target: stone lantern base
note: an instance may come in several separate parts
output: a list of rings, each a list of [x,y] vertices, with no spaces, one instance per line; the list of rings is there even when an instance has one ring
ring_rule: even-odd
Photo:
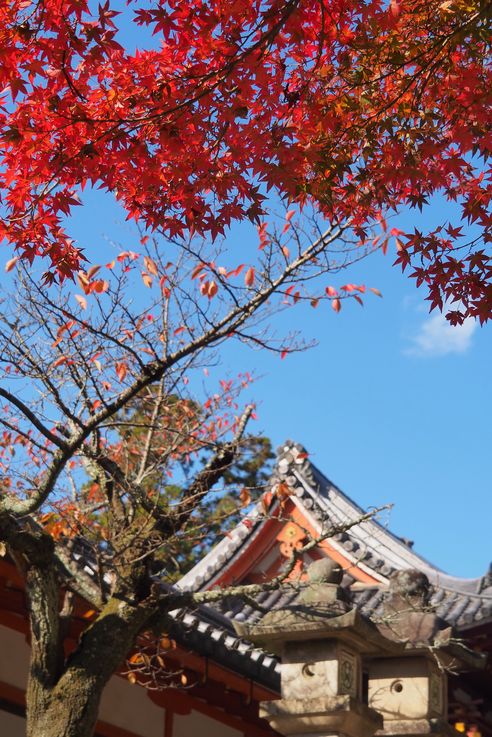
[[[414,737],[418,735],[431,735],[434,737],[458,737],[459,733],[443,719],[435,719],[385,720],[384,724],[384,728],[376,732],[376,737]]]
[[[262,702],[260,706],[260,717],[266,719],[275,730],[286,736],[294,735],[300,737],[371,737],[382,724],[382,718],[376,712],[349,695],[339,695],[308,699],[282,699],[278,701]]]

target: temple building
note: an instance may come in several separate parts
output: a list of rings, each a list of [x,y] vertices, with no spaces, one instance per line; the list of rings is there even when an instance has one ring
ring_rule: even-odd
[[[99,737],[262,737],[293,734],[299,737],[359,737],[430,734],[492,736],[492,573],[476,579],[461,579],[444,573],[413,551],[411,543],[392,534],[362,510],[311,463],[305,449],[289,441],[280,449],[269,496],[177,583],[182,590],[201,591],[247,584],[268,588],[260,593],[254,587],[248,597],[231,595],[217,603],[174,612],[168,633],[141,643],[141,651],[162,665],[148,672],[131,664],[142,665],[139,653],[109,682],[104,695],[96,732]],[[24,695],[29,653],[26,603],[21,580],[11,562],[0,558],[0,736],[24,736]],[[69,637],[76,639],[93,614],[83,601],[78,602]],[[179,674],[180,687],[169,687],[169,673]],[[90,572],[90,563],[80,553],[80,563]],[[147,678],[150,690],[139,685]]]

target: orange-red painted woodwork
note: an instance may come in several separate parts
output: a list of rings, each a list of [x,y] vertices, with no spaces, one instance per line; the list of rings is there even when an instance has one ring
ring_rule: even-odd
[[[250,681],[242,676],[212,661],[194,653],[183,649],[178,646],[173,652],[173,656],[181,667],[186,667],[193,671],[198,675],[223,684],[228,688],[256,701],[278,699],[278,694],[253,682],[252,690]]]
[[[357,580],[366,583],[379,583],[378,579],[365,572],[355,565],[346,557],[332,546],[328,539],[320,542],[319,547],[331,558],[341,565],[343,570],[347,572]],[[288,511],[294,521],[314,538],[319,534],[297,506],[291,503],[291,507]]]
[[[208,703],[207,698],[207,689],[204,689],[202,698],[198,698],[192,695],[192,692],[180,692],[180,701],[187,702],[188,710],[184,713],[188,713],[192,710],[196,711],[239,731],[249,737],[272,737],[278,733],[268,727],[266,723],[264,727],[254,723],[249,722],[243,717],[238,716],[225,710],[227,704],[225,701],[222,708],[218,708],[213,704]],[[150,691],[149,696],[154,703],[166,709],[174,703],[174,699],[178,692],[169,690],[165,691]],[[181,704],[179,708],[184,708]]]
[[[0,579],[3,579],[8,582],[8,586],[16,588],[23,588],[24,584],[22,577],[15,566],[5,558],[0,558]]]
[[[27,636],[29,629],[25,619],[14,612],[6,610],[4,606],[3,598],[0,594],[0,624],[11,629],[21,633]]]
[[[161,708],[165,709],[167,714],[173,712],[180,715],[186,715],[190,713],[193,708],[193,700],[190,694],[187,690],[181,690],[173,688],[169,688],[158,691],[154,690],[148,692],[148,696],[152,702]]]
[[[248,573],[253,570],[258,563],[269,551],[276,543],[276,535],[281,527],[281,523],[276,519],[268,519],[264,524],[260,534],[247,546],[245,550],[223,573],[213,584],[213,586],[224,586],[236,583],[241,582]]]
[[[280,542],[281,546],[279,553],[285,556],[289,543],[297,544],[308,535],[314,538],[319,534],[308,519],[292,500],[288,499],[284,503],[282,513],[284,523],[274,518],[266,520],[259,534],[244,547],[237,559],[232,562],[212,585],[217,586],[225,586],[243,582],[247,579],[251,583],[264,581],[277,575],[282,562],[280,558],[272,563],[266,571],[259,573],[255,569],[272,548]],[[380,582],[375,577],[365,571],[361,570],[357,564],[353,564],[345,555],[333,547],[327,539],[319,543],[318,549],[341,565],[344,570],[360,582],[371,584]],[[301,565],[298,565],[292,575],[301,576]],[[296,540],[290,539],[290,532],[295,532]],[[286,517],[290,520],[285,524]]]
[[[122,728],[117,726],[112,725],[106,722],[98,721],[96,725],[96,733],[97,737],[142,737],[136,733]]]
[[[164,737],[173,737],[174,723],[174,712],[170,709],[165,709],[165,715],[164,720],[165,718],[164,729]]]
[[[21,689],[5,682],[0,680],[0,697],[6,701],[17,706],[25,707],[25,692]]]
[[[294,551],[301,549],[306,539],[306,532],[298,525],[293,522],[289,522],[285,524],[276,538],[280,543],[280,551],[283,556],[290,559]]]

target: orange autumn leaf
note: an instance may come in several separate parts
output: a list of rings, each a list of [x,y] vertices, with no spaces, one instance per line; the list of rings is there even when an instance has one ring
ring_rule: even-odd
[[[207,293],[208,298],[211,299],[216,295],[218,290],[218,286],[216,282],[213,280],[209,282]]]
[[[52,366],[55,367],[57,367],[64,364],[68,361],[68,358],[65,356],[63,355],[61,356],[53,362]]]
[[[142,271],[141,274],[142,280],[144,284],[147,288],[151,288],[153,283],[152,277],[146,272]]]
[[[159,643],[160,647],[164,650],[168,650],[176,648],[175,647],[175,642],[165,635],[160,638]]]
[[[144,264],[147,271],[151,274],[155,276],[159,275],[158,274],[158,269],[157,265],[153,259],[148,256],[144,256]]]
[[[199,265],[195,266],[193,270],[191,275],[191,279],[195,279],[202,273],[205,268],[205,264],[197,264]]]
[[[5,269],[6,272],[10,272],[14,267],[17,262],[18,262],[19,258],[18,256],[11,258],[6,264]]]
[[[79,271],[76,275],[76,279],[85,294],[88,294],[89,292],[90,287],[90,283],[88,279],[85,274],[81,271]]]
[[[124,380],[126,376],[128,371],[126,363],[121,362],[123,363],[120,363],[116,364],[115,368],[116,370],[116,374],[120,382]]]
[[[280,482],[276,487],[275,494],[280,500],[284,500],[292,495],[293,491],[289,485],[284,482]]]
[[[91,267],[90,267],[87,272],[87,278],[91,281],[96,274],[97,274],[101,267],[100,265],[95,265]]]
[[[251,502],[251,496],[250,492],[246,487],[242,488],[239,494],[239,498],[240,502],[243,507],[248,506]]]
[[[109,290],[109,282],[106,280],[99,279],[101,280],[96,280],[90,284],[89,290],[101,294]]]
[[[245,279],[244,279],[246,287],[251,287],[254,285],[255,281],[255,270],[253,267],[249,267],[245,274]]]
[[[81,295],[75,295],[73,296],[83,310],[87,310],[87,302],[86,298]]]

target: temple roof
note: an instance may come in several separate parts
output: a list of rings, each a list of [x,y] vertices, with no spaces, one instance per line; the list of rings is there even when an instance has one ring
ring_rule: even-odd
[[[312,464],[305,449],[289,440],[278,452],[278,459],[272,479],[272,488],[281,483],[289,485],[294,510],[301,513],[307,524],[320,533],[328,528],[344,528],[328,540],[331,554],[343,560],[346,573],[344,583],[350,590],[351,598],[365,614],[376,618],[381,611],[383,599],[392,573],[398,570],[417,569],[428,576],[433,592],[431,602],[438,614],[452,624],[459,627],[477,623],[492,616],[492,583],[490,573],[478,578],[468,579],[448,575],[414,551],[408,542],[392,533],[375,519],[366,520],[347,529],[366,513]],[[234,529],[187,574],[178,582],[181,589],[204,590],[224,581],[228,571],[233,572],[241,559],[252,558],[260,543],[268,522],[261,505],[257,505],[245,520]],[[227,617],[255,620],[261,616],[259,612],[236,601],[233,606],[222,608]],[[259,596],[259,603],[266,608],[281,606],[286,603],[285,594],[280,591]],[[228,582],[241,583],[236,578]]]
[[[231,619],[225,615],[217,608],[201,605],[194,610],[180,610],[172,613],[175,624],[169,631],[169,635],[182,646],[188,648],[198,655],[211,658],[222,665],[272,690],[279,690],[279,664],[277,658],[259,647],[253,645],[235,632]]]

